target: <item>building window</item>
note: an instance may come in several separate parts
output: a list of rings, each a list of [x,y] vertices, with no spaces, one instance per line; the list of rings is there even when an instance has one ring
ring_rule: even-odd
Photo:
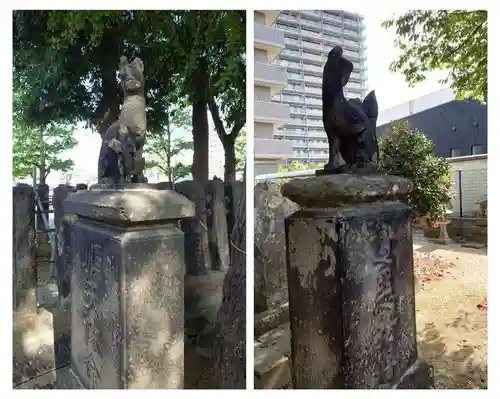
[[[485,153],[483,145],[479,145],[481,144],[477,145],[472,145],[471,148],[471,154],[474,155],[484,154]]]
[[[459,157],[461,156],[460,151],[460,149],[456,148],[450,150],[450,157]]]

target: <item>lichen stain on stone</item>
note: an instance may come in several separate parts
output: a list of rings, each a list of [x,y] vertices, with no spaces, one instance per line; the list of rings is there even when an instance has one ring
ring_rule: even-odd
[[[319,253],[318,245],[321,237],[318,231],[313,227],[309,221],[302,219],[293,219],[290,224],[289,234],[290,258],[290,262],[297,273],[301,287],[317,289],[315,272],[316,266],[315,259],[318,259]]]
[[[318,270],[323,270],[323,276],[330,276],[335,274],[336,270],[336,253],[338,238],[337,234],[335,230],[335,225],[333,220],[329,221],[322,221],[317,224],[316,229],[320,236],[319,243],[321,248],[318,259]],[[321,278],[322,276],[316,273],[316,278]],[[322,263],[326,268],[321,267]]]

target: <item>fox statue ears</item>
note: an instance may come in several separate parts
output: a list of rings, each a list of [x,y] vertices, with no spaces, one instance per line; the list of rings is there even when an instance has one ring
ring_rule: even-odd
[[[328,59],[337,59],[343,56],[343,51],[341,47],[341,46],[336,45],[338,46],[333,47],[328,54]]]
[[[144,66],[143,61],[139,58],[136,57],[136,58],[129,64],[134,65],[139,69],[141,73],[144,71]],[[121,56],[119,64],[119,68],[120,70],[124,68],[128,63],[128,61],[127,57],[123,56]]]
[[[378,103],[375,95],[375,91],[372,90],[364,99],[362,104],[362,108],[368,118],[376,121],[377,120],[379,111],[378,110]]]

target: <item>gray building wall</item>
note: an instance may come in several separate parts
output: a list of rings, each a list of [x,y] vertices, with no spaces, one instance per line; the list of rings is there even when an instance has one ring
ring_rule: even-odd
[[[442,104],[438,105],[428,109],[396,120],[396,121],[407,120],[410,126],[421,131],[435,143],[435,154],[442,157],[452,157],[472,155],[487,153],[487,106],[477,101],[465,101],[453,100]],[[377,135],[380,136],[389,132],[393,121],[384,124],[377,127]]]

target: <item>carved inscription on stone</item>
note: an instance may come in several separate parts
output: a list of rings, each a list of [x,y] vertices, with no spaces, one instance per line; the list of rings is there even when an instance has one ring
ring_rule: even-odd
[[[99,297],[99,288],[104,282],[103,275],[103,249],[102,245],[89,242],[86,248],[85,276],[82,297],[82,315],[84,326],[84,336],[87,353],[84,363],[90,389],[97,388],[102,376],[101,375],[103,364],[102,315],[98,305]]]
[[[393,274],[392,272],[393,264],[390,232],[391,228],[384,228],[380,237],[380,246],[375,256],[374,262],[375,272],[377,277],[376,292],[374,311],[375,323],[376,327],[375,331],[373,352],[380,354],[379,359],[380,383],[385,384],[390,382],[394,379],[395,365],[395,352],[394,332],[397,322],[393,284]]]

